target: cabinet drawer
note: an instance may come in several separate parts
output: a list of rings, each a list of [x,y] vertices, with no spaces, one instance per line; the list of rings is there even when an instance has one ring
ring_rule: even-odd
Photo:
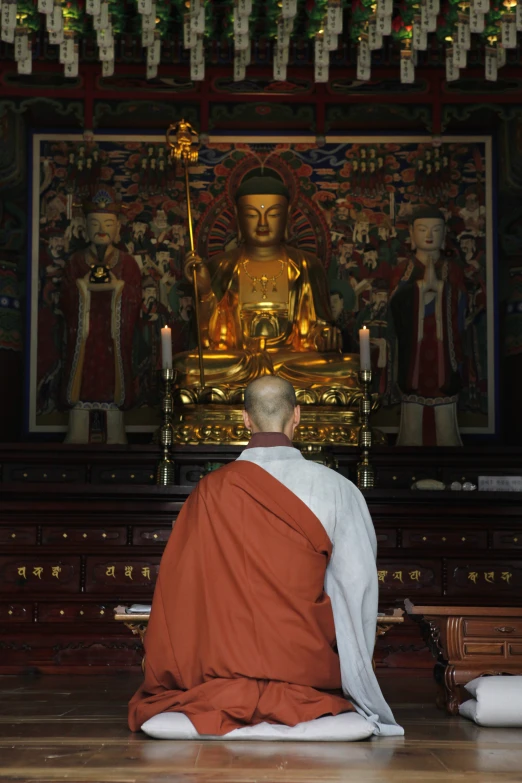
[[[378,558],[378,565],[377,563],[379,588],[381,594],[396,593],[400,595],[441,595],[442,591],[441,568],[441,560],[400,560],[399,558],[389,559]]]
[[[86,526],[50,526],[42,528],[42,544],[73,544],[98,543],[108,545],[126,545],[126,530],[125,526],[117,527],[110,526],[93,528]]]
[[[193,485],[209,473],[214,471],[228,463],[224,462],[214,462],[209,461],[201,465],[180,465],[179,472],[179,481],[180,485]]]
[[[397,548],[397,530],[376,529],[376,533],[377,543],[379,549],[390,548]]]
[[[119,557],[113,558],[109,556],[103,557],[87,557],[86,580],[86,591],[90,593],[102,592],[107,593],[114,592],[121,596],[125,596],[128,591],[152,592],[159,569],[160,557],[141,558],[133,556],[130,551],[128,556],[124,558]]]
[[[73,483],[85,483],[86,479],[86,470],[84,466],[76,466],[64,465],[60,466],[52,465],[26,465],[6,464],[4,470],[4,481],[20,482],[63,483],[75,482]]]
[[[519,532],[498,530],[493,532],[493,548],[498,549],[522,549],[522,531]]]
[[[113,622],[114,614],[114,610],[118,604],[96,604],[64,603],[41,603],[39,606],[39,612],[38,617],[40,622],[108,622]]]
[[[497,596],[497,600],[501,600],[501,596],[505,594],[518,597],[522,594],[522,561],[465,561],[447,560],[447,596],[462,595],[473,596],[473,602],[477,601],[480,594],[493,595]]]
[[[500,642],[464,642],[464,651],[465,655],[474,656],[504,656],[504,643]]]
[[[377,486],[385,488],[401,489],[410,489],[414,482],[423,479],[432,478],[437,478],[431,469],[424,469],[420,466],[414,467],[405,466],[400,468],[393,468],[379,467],[376,475]]]
[[[487,549],[487,531],[470,532],[466,531],[457,532],[453,530],[445,530],[433,532],[429,532],[424,529],[414,529],[410,530],[403,530],[402,544],[404,548],[426,548],[435,546],[452,548],[457,547],[465,549]]]
[[[464,637],[487,637],[491,638],[522,637],[522,617],[518,618],[509,617],[505,618],[500,617],[495,619],[466,619],[464,622]]]
[[[169,536],[172,531],[172,526],[153,528],[149,526],[136,526],[133,530],[133,545],[148,545],[165,544],[168,540]]]
[[[92,472],[92,483],[113,484],[115,485],[120,484],[155,484],[155,473],[153,469],[140,467],[132,467],[108,469],[96,466],[94,466]]]
[[[203,465],[181,465],[179,471],[180,471],[179,484],[185,486],[189,486],[197,484],[201,478],[205,477],[205,469]]]
[[[0,592],[10,593],[15,592],[38,593],[61,592],[74,593],[79,591],[80,585],[80,557],[58,556],[26,557],[22,555],[16,557],[0,557]]]
[[[32,604],[12,603],[0,603],[0,622],[13,622],[15,623],[32,622]]]
[[[6,527],[0,528],[0,545],[12,545],[16,546],[23,545],[36,545],[36,526],[19,526],[13,523],[12,527]]]

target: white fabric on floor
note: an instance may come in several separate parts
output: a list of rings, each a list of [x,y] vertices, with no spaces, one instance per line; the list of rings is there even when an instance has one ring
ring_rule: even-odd
[[[305,459],[297,449],[290,447],[246,448],[238,458],[258,464],[290,490],[309,507],[322,523],[333,545],[332,556],[326,572],[325,589],[332,603],[344,696],[353,702],[358,712],[372,724],[374,733],[385,736],[405,734],[396,721],[382,694],[373,669],[372,660],[375,639],[378,602],[378,583],[376,567],[376,536],[364,497],[352,483],[338,473],[322,465]]]
[[[145,722],[141,728],[147,735],[157,739],[192,740],[228,740],[301,741],[354,741],[363,740],[374,734],[374,726],[357,713],[345,713],[335,716],[327,716],[291,727],[278,724],[261,723],[257,725],[236,729],[222,736],[199,735],[190,720],[183,713],[166,712],[157,715]]]
[[[522,727],[522,676],[515,675],[491,676],[479,677],[466,684],[465,688],[474,698],[470,699],[459,706],[460,715],[486,727]]]

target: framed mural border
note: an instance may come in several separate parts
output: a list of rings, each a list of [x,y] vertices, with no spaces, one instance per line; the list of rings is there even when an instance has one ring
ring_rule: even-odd
[[[261,133],[229,131],[224,130],[208,134],[205,145],[224,143],[237,144],[257,143],[262,144],[317,144],[318,148],[328,144],[415,143],[419,144],[438,143],[443,144],[476,142],[484,145],[485,157],[486,281],[487,363],[488,427],[460,427],[466,442],[498,437],[499,419],[499,316],[496,298],[498,287],[498,255],[496,221],[497,166],[493,133],[460,134],[443,134],[435,140],[430,134],[404,132],[382,133],[329,133],[319,139],[315,134],[269,131]],[[40,178],[40,150],[42,141],[61,141],[82,142],[85,138],[82,131],[55,129],[32,129],[28,135],[28,210],[30,217],[28,223],[26,332],[27,336],[26,366],[24,390],[24,434],[31,439],[56,440],[63,436],[67,428],[62,425],[42,425],[37,423],[36,405],[37,385],[37,336],[39,252]],[[94,142],[112,141],[116,136],[118,141],[163,143],[166,135],[147,129],[125,132],[105,129],[93,135]],[[154,433],[158,425],[131,425],[126,427],[128,433],[137,436]],[[396,433],[399,427],[381,426],[385,432]]]

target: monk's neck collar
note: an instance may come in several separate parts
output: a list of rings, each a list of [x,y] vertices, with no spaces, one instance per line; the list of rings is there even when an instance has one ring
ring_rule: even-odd
[[[254,434],[253,434],[246,448],[256,448],[277,447],[281,446],[286,447],[293,447],[292,441],[283,433],[279,432],[259,432]]]

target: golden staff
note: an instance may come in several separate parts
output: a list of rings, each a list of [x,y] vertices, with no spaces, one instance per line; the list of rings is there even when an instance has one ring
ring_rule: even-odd
[[[199,140],[196,132],[189,123],[183,119],[179,122],[171,124],[166,133],[166,142],[170,150],[170,154],[173,160],[184,162],[188,222],[191,253],[195,253],[190,194],[189,171],[189,164],[195,164],[198,160]],[[197,281],[197,265],[193,263],[193,280],[195,300],[196,323],[197,327],[200,379],[201,390],[205,387],[202,339],[200,325],[199,300]]]

